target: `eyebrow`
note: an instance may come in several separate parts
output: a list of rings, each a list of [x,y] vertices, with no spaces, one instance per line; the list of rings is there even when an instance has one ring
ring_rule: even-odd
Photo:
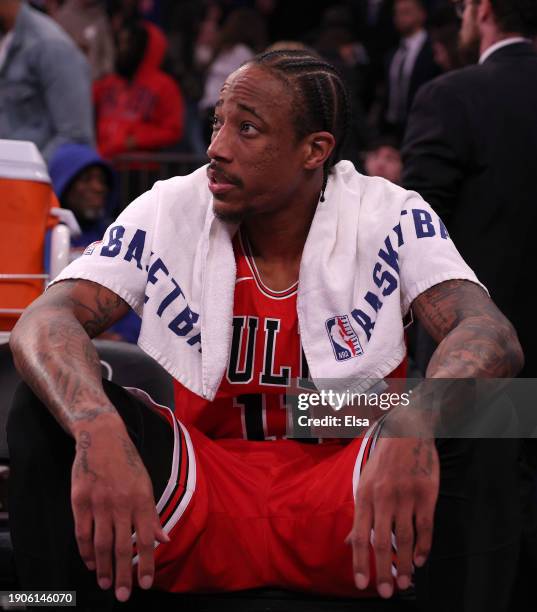
[[[248,112],[253,115],[257,118],[264,123],[266,123],[263,117],[257,112],[255,108],[252,107],[242,103],[237,103],[238,108],[247,112]],[[216,102],[215,106],[215,110],[224,105],[224,99],[220,99]]]
[[[255,108],[249,106],[242,103],[237,103],[237,106],[241,109],[253,115],[263,122],[265,122],[265,121],[261,115],[255,110]]]

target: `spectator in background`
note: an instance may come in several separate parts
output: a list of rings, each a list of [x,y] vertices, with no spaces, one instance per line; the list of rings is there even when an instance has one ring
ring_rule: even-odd
[[[378,97],[378,92],[384,79],[386,57],[390,50],[398,44],[398,36],[393,23],[393,12],[394,0],[355,0],[349,5],[354,13],[354,19],[356,26],[356,32],[359,39],[364,45],[369,58],[369,68],[365,90],[364,103],[368,111]]]
[[[128,151],[161,149],[173,145],[182,137],[184,125],[184,101],[179,88],[174,80],[160,69],[167,45],[165,37],[157,27],[147,22],[134,21],[123,25],[117,35],[116,62],[116,72],[97,81],[94,85],[94,98],[98,146],[101,153],[106,159]]]
[[[74,214],[81,229],[81,235],[71,237],[71,261],[78,258],[91,243],[101,240],[107,227],[115,214],[115,205],[114,174],[109,165],[101,158],[92,146],[76,144],[66,144],[58,147],[49,164],[49,171],[54,190],[63,208],[71,210]],[[139,334],[140,326],[140,318],[133,311],[111,328],[102,338],[136,343]]]
[[[433,50],[434,60],[443,72],[448,72],[462,67],[463,63],[458,45],[459,27],[460,24],[452,5],[445,5],[438,8],[431,17],[429,24],[429,32],[431,39]]]
[[[534,275],[534,241],[532,229],[537,222],[537,156],[537,56],[528,37],[537,30],[537,3],[526,0],[466,0],[460,38],[462,47],[480,52],[479,64],[446,74],[423,87],[417,96],[410,117],[403,147],[403,186],[418,191],[443,219],[452,238],[464,258],[477,273],[495,301],[517,329],[526,359],[522,376],[537,377],[537,338],[533,305],[527,299],[527,283]]]
[[[314,46],[317,52],[337,68],[345,82],[349,96],[350,110],[350,116],[348,130],[348,137],[342,148],[342,158],[350,160],[356,165],[361,165],[361,154],[368,140],[366,115],[363,104],[365,82],[369,66],[369,59],[363,46],[357,38],[353,29],[353,15],[349,8],[341,3],[325,10],[322,16],[320,27]]]
[[[401,184],[402,163],[400,151],[396,139],[390,136],[381,136],[374,140],[368,148],[365,155],[364,165],[365,173],[369,176],[378,176],[386,179],[396,184]]]
[[[114,175],[109,165],[100,157],[95,149],[87,145],[67,144],[59,147],[53,156],[49,164],[49,171],[54,190],[62,206],[73,212],[81,229],[81,234],[71,239],[71,260],[78,258],[90,243],[101,239],[115,213],[114,198]]]
[[[421,85],[439,74],[441,69],[434,63],[433,51],[431,41],[425,29],[427,14],[422,0],[396,0],[394,7],[394,22],[396,29],[400,35],[400,44],[389,60],[386,81],[387,87],[384,118],[384,129],[392,132],[398,137],[402,137],[406,123],[407,115],[414,97]]]
[[[234,11],[228,16],[218,36],[212,59],[207,70],[203,95],[199,103],[200,112],[204,126],[204,136],[208,144],[212,130],[212,118],[214,107],[219,97],[221,87],[227,77],[244,63],[266,47],[267,38],[265,21],[259,13],[252,9],[242,8]]]
[[[86,55],[90,64],[94,80],[112,72],[114,68],[114,44],[109,20],[102,0],[66,0],[53,17],[71,37]]]
[[[90,73],[87,61],[69,37],[53,20],[19,0],[1,0],[0,8],[0,138],[33,141],[46,159],[50,159],[56,148],[67,142],[93,143],[93,132],[91,102]]]
[[[462,19],[460,42],[467,55],[478,55],[478,64],[446,74],[423,87],[417,96],[410,117],[403,150],[404,169],[403,185],[420,193],[443,219],[457,248],[488,289],[493,300],[514,325],[524,352],[525,363],[519,377],[537,378],[537,335],[535,331],[535,304],[529,297],[535,278],[535,243],[534,228],[537,224],[537,54],[530,39],[537,33],[537,2],[533,0],[462,0],[457,3]],[[534,580],[537,573],[537,516],[535,476],[537,465],[537,447],[534,440],[524,440],[524,453],[521,459],[525,476],[520,487],[525,506],[522,518],[523,532],[519,557],[519,574],[517,587],[512,589],[517,599],[510,609],[522,612],[535,610]],[[419,326],[414,351],[418,365],[425,367],[436,345]]]

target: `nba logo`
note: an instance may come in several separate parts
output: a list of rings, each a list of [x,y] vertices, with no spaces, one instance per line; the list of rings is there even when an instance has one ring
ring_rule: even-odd
[[[337,361],[344,361],[363,354],[363,350],[356,334],[350,323],[347,315],[340,315],[328,319],[325,324],[330,341]]]
[[[101,244],[102,244],[103,240],[99,240],[92,243],[87,246],[83,253],[83,255],[91,255],[96,247]]]

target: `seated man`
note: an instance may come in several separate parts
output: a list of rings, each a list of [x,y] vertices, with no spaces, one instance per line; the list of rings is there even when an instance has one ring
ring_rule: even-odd
[[[292,378],[353,380],[355,389],[364,389],[363,380],[388,376],[406,359],[402,317],[411,309],[440,343],[427,373],[430,378],[514,377],[523,360],[516,334],[459,255],[439,218],[419,196],[379,178],[361,176],[348,161],[337,162],[349,115],[344,85],[331,65],[307,52],[282,50],[257,56],[227,78],[216,106],[209,165],[187,176],[160,182],[130,205],[99,241],[90,246],[24,314],[10,338],[17,367],[29,386],[20,388],[7,425],[12,465],[10,512],[12,535],[20,580],[24,588],[78,588],[80,601],[96,584],[122,601],[129,598],[133,584],[174,592],[232,590],[268,586],[345,596],[377,592],[385,598],[410,585],[415,564],[417,586],[425,604],[436,610],[489,610],[510,591],[508,570],[516,554],[514,441],[485,455],[487,472],[479,462],[489,445],[447,439],[437,448],[424,423],[413,420],[421,435],[392,438],[375,422],[366,434],[345,444],[337,439],[314,445],[286,438],[285,393]],[[176,411],[154,405],[146,395],[101,382],[99,361],[90,340],[127,312],[130,306],[143,317],[139,345],[167,369],[177,381]],[[397,546],[396,573],[392,565],[392,526]],[[335,324],[343,329],[339,344],[329,332]],[[482,582],[492,575],[503,577],[490,584]],[[465,588],[470,575],[476,594]]]

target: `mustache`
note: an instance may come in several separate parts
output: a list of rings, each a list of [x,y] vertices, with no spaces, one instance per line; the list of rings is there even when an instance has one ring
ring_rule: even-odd
[[[222,179],[226,182],[236,185],[243,188],[243,183],[240,178],[232,174],[225,172],[216,162],[212,161],[208,164],[207,173],[208,174],[212,172],[217,175],[218,178]]]

